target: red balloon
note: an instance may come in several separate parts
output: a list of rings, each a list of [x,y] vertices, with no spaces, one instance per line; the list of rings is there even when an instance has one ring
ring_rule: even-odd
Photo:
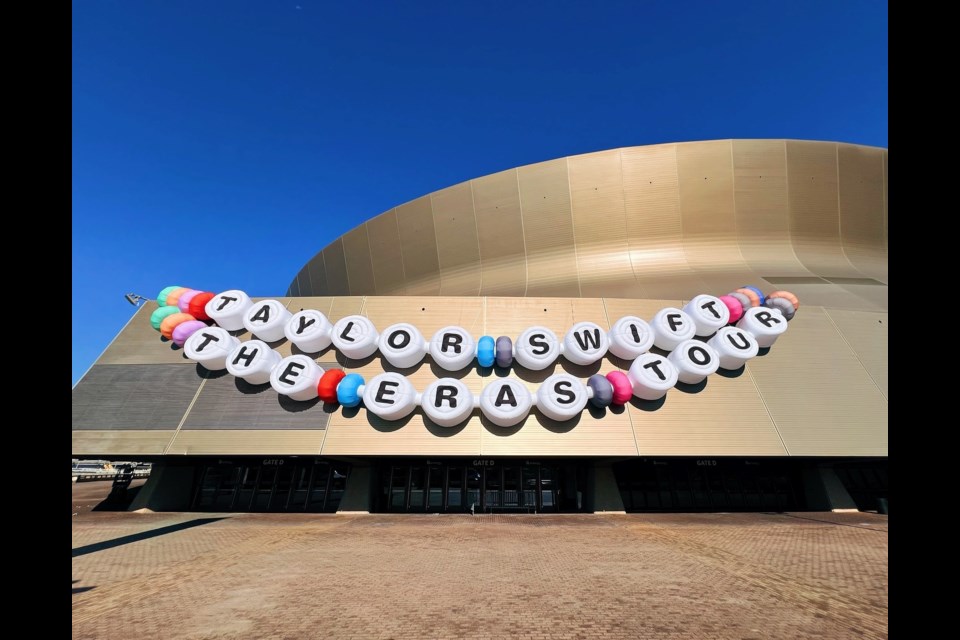
[[[190,301],[188,307],[188,312],[197,319],[206,321],[210,319],[205,310],[206,305],[215,295],[214,293],[202,292],[195,295]]]
[[[331,369],[324,372],[318,383],[318,395],[324,402],[337,403],[337,387],[339,383],[347,374],[341,369]]]

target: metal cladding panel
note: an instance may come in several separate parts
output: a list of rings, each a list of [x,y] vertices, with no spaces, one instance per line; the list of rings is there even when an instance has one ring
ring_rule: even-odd
[[[476,413],[461,426],[452,428],[439,427],[430,422],[418,407],[408,418],[394,422],[384,421],[361,406],[355,409],[339,408],[332,414],[323,448],[323,455],[479,455],[480,420]],[[477,340],[483,335],[483,298],[431,298],[398,296],[367,298],[362,312],[381,333],[392,324],[403,322],[410,323],[419,329],[428,342],[437,330],[450,325],[461,326]],[[481,383],[475,364],[458,372],[448,372],[436,366],[428,354],[418,365],[407,369],[397,369],[378,353],[362,361],[348,361],[340,357],[346,371],[362,375],[367,382],[384,371],[397,371],[409,379],[418,392],[423,392],[429,384],[440,378],[451,377],[459,379],[474,393],[480,394]]]
[[[405,275],[403,269],[403,262],[396,211],[392,209],[370,220],[366,224],[370,247],[376,291],[377,295],[400,295],[405,293]],[[352,292],[358,294],[368,293],[358,290]]]
[[[791,236],[797,257],[809,270],[821,277],[863,277],[844,256],[840,240],[837,143],[786,140],[788,187],[788,199]]]
[[[527,287],[525,296],[580,296],[566,158],[519,167],[518,174],[522,215],[526,245],[527,267]]]
[[[306,292],[312,291],[312,288],[310,284],[309,271],[310,261],[298,272],[297,276],[291,284],[286,293],[289,296],[295,296],[306,295]],[[305,283],[301,289],[301,279]]]
[[[811,274],[799,261],[794,253],[790,235],[790,223],[787,213],[786,149],[784,140],[734,140],[732,144],[734,172],[734,189],[736,228],[741,254],[750,267],[759,274],[774,276],[806,276]]]
[[[888,150],[884,149],[882,154],[883,156],[883,212],[884,234],[884,249],[888,256],[888,238],[889,234],[888,229]]]
[[[750,272],[738,248],[734,201],[732,151],[732,143],[729,139],[716,141],[681,144],[676,145],[678,184],[683,242],[688,262],[694,269],[711,273],[721,271]]]
[[[472,185],[481,263],[482,281],[481,295],[503,295],[524,296],[527,288],[527,274],[525,240],[525,232],[521,215],[518,177],[516,168],[472,180]]]
[[[108,346],[102,355],[97,359],[96,364],[103,365],[140,364],[179,364],[194,365],[191,361],[185,358],[183,351],[172,342],[163,338],[158,330],[153,329],[150,323],[150,316],[158,307],[156,300],[150,300],[137,309],[127,324]]]
[[[400,421],[386,422],[361,407],[357,409],[342,409],[343,415],[335,415],[332,419],[321,451],[322,455],[384,455],[388,456],[429,455],[479,455],[481,424],[476,412],[462,425],[451,428],[439,427],[428,421],[419,408],[410,416]]]
[[[427,195],[407,203],[396,208],[396,214],[403,260],[403,268],[407,295],[440,295],[440,272],[436,233],[434,225],[431,198]]]
[[[312,259],[298,277],[298,282],[301,295],[310,295],[311,292],[324,293],[329,290],[323,253],[322,251]]]
[[[773,421],[765,409],[763,399],[747,372],[751,365],[749,361],[744,368],[729,376],[719,372],[707,377],[704,383],[697,385],[677,384],[661,401],[646,401],[635,398],[627,405],[634,425],[640,455],[721,455],[782,456],[787,454]]]
[[[754,380],[790,455],[801,456],[887,456],[888,403],[877,384],[822,307],[813,307],[804,305],[767,354],[753,359],[746,364],[746,371]]]
[[[885,227],[883,215],[884,200],[883,151],[877,148],[846,144],[838,144],[840,228],[840,235],[844,252],[849,261],[864,275],[886,283],[888,263],[885,239]]]
[[[888,399],[888,314],[834,309],[826,309],[826,313],[836,326],[848,346],[852,349],[863,366],[881,391],[884,397]]]
[[[620,150],[569,157],[568,163],[574,235],[581,292],[586,297],[626,296],[640,293],[633,273],[627,239]]]
[[[351,294],[346,265],[342,238],[338,238],[321,251],[326,279],[326,290],[315,289],[312,293],[336,296]]]
[[[336,408],[317,399],[310,401],[295,401],[276,392],[269,383],[252,385],[223,371],[206,380],[182,425],[180,430],[268,430],[325,429],[330,413]],[[317,364],[325,370],[340,368],[336,361],[321,361]]]
[[[800,282],[786,278],[775,278],[771,283],[773,287],[793,292],[798,298],[802,306],[808,305],[877,311],[887,311],[886,304],[881,305],[880,297],[885,297],[886,285],[875,285],[871,289],[881,289],[885,291],[881,294],[879,290],[875,294],[862,297],[855,292],[863,292],[867,287],[846,284],[842,286],[828,281],[814,278],[804,279]]]
[[[329,313],[327,315],[331,323],[335,323],[340,319],[347,316],[360,314],[363,308],[365,297],[361,296],[341,296],[333,299],[331,304]]]
[[[165,430],[176,429],[203,381],[203,370],[191,362],[191,366],[163,364],[105,365],[96,363],[72,391],[72,430]]]
[[[626,214],[628,243],[633,270],[641,297],[648,298],[666,298],[675,295],[679,287],[690,287],[691,283],[703,283],[701,279],[688,263],[683,244],[678,187],[676,144],[626,148],[621,150],[623,185]]]
[[[293,314],[305,309],[310,309],[318,311],[324,314],[333,322],[330,312],[335,301],[343,298],[339,298],[328,296],[306,296],[288,300],[286,306]]]
[[[434,226],[436,233],[441,283],[440,293],[445,296],[452,295],[480,295],[482,273],[476,215],[474,209],[471,182],[465,182],[431,194]]]
[[[139,431],[135,430],[113,431],[87,430],[81,431],[74,430],[72,434],[72,443],[71,450],[73,456],[94,457],[109,456],[146,455],[162,455],[176,432],[172,430],[157,430]]]
[[[372,261],[367,229],[366,225],[361,225],[346,233],[343,237],[343,243],[346,266],[351,293],[362,294],[369,294],[375,292],[375,284]]]
[[[227,430],[215,431],[206,430],[202,431],[180,431],[165,452],[169,455],[319,455],[324,437],[324,431],[291,430],[287,431],[261,431]]]
[[[534,408],[522,423],[509,427],[500,427],[481,417],[483,428],[481,435],[482,455],[540,455],[563,456],[588,455],[637,455],[637,450],[629,417],[625,411],[584,409],[579,416],[568,422],[558,423],[542,415]],[[551,329],[560,340],[576,322],[590,321],[609,331],[602,299],[586,299],[525,298],[521,299],[487,298],[487,334],[493,337],[508,335],[514,341],[529,326],[541,325]],[[508,377],[517,379],[534,394],[544,380],[555,373],[566,372],[583,381],[595,373],[604,374],[618,368],[607,357],[592,365],[575,365],[561,356],[554,364],[541,371],[530,371],[514,363]],[[501,371],[485,371],[484,386],[501,377]]]

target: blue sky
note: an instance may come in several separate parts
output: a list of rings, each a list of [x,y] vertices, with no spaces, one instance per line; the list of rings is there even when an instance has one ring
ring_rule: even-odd
[[[792,138],[842,141],[887,147],[887,3],[878,1],[718,2],[631,1],[334,2],[85,0],[73,2],[72,229],[73,383],[77,382],[135,311],[122,297],[129,291],[153,298],[171,283],[214,292],[238,287],[253,296],[281,296],[302,265],[337,236],[389,208],[461,181],[524,164],[615,147],[718,138]]]

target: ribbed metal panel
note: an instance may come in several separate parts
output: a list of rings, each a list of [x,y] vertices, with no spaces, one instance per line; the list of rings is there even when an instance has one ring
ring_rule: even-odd
[[[788,199],[791,236],[798,259],[812,272],[822,277],[863,277],[853,267],[843,253],[840,240],[837,145],[813,142],[788,140],[786,144],[788,187]]]
[[[623,185],[627,225],[627,234],[632,266],[641,296],[645,298],[665,298],[676,294],[680,284],[689,287],[691,281],[698,290],[706,290],[703,280],[693,270],[687,260],[683,245],[678,188],[676,144],[626,148],[621,150]]]
[[[72,392],[72,430],[167,430],[176,428],[202,381],[196,365],[188,366],[164,364],[108,365],[96,363]]]
[[[135,311],[132,318],[120,333],[113,339],[96,363],[105,365],[138,364],[170,364],[193,365],[193,363],[184,357],[182,349],[178,348],[173,342],[165,340],[158,331],[153,329],[150,323],[150,316],[158,307],[156,300],[150,300]]]
[[[585,297],[628,296],[639,294],[631,263],[626,231],[627,227],[622,180],[620,150],[613,150],[567,158],[570,186],[572,215],[581,293]]]
[[[476,216],[474,211],[471,184],[466,182],[432,193],[432,207],[438,247],[441,283],[441,295],[479,295],[481,287],[481,268]]]
[[[167,451],[167,455],[319,455],[325,431],[301,430],[275,431],[255,431],[233,430],[212,431],[208,430],[194,431],[179,431]]]
[[[322,253],[308,264],[308,269],[302,270],[298,278],[300,285],[301,295],[309,295],[314,291],[328,291],[330,287],[327,281],[326,265]]]
[[[397,207],[396,212],[399,235],[403,258],[403,268],[407,295],[429,295],[434,296],[440,294],[440,272],[436,234],[430,196],[427,195]]]
[[[845,255],[858,271],[866,276],[886,283],[888,262],[885,244],[885,226],[883,214],[884,200],[883,153],[881,149],[847,144],[838,144],[839,171],[840,235]]]
[[[679,198],[683,241],[688,263],[696,270],[705,272],[704,279],[720,271],[749,272],[737,245],[736,221],[734,211],[732,144],[729,139],[702,143],[676,145]]]
[[[347,272],[342,238],[339,238],[322,250],[322,255],[327,284],[327,291],[317,290],[312,293],[338,296],[351,294]]]
[[[691,455],[782,456],[787,454],[774,424],[752,379],[745,372],[737,377],[726,377],[716,374],[708,376],[704,385],[670,389],[662,402],[655,403],[636,401],[629,404],[628,409],[634,425],[640,455]]]
[[[732,146],[734,169],[734,190],[736,226],[741,254],[752,269],[762,275],[775,276],[809,276],[810,272],[796,258],[790,236],[790,223],[787,213],[786,147],[783,140],[733,140]]]
[[[843,338],[856,355],[860,362],[877,385],[884,397],[888,399],[888,314],[834,309],[827,309],[827,314],[839,330]]]
[[[72,442],[71,451],[73,456],[90,458],[135,455],[161,455],[164,451],[176,432],[171,430],[156,430],[140,431],[134,430],[112,431],[86,430],[81,431],[73,430],[72,435]]]
[[[790,324],[788,330],[767,354],[753,359],[746,365],[747,373],[754,379],[790,455],[829,456],[840,455],[887,456],[888,403],[871,376],[821,307],[803,306]]]
[[[253,386],[229,374],[207,380],[182,425],[181,430],[200,430],[204,429],[225,430],[276,430],[325,429],[333,407],[326,407],[319,399],[307,402],[297,402],[277,393],[269,384]],[[335,361],[319,361],[319,365],[325,370],[341,368]]]
[[[518,175],[527,260],[527,296],[580,296],[579,289],[568,179],[565,158],[518,168]]]
[[[472,181],[473,196],[481,260],[482,282],[482,295],[508,295],[523,296],[526,291],[527,274],[525,257],[526,253],[524,229],[520,211],[520,201],[517,171],[514,169],[478,178]]]
[[[370,220],[366,224],[370,247],[374,278],[376,282],[376,294],[381,295],[402,295],[406,290],[401,247],[397,222],[396,210],[392,209]],[[365,293],[358,289],[353,293]]]
[[[286,295],[291,296],[297,296],[304,295],[300,291],[307,292],[314,291],[309,277],[309,270],[314,261],[312,260],[301,269],[296,278],[287,292]],[[301,290],[301,279],[304,284]],[[324,280],[324,289],[326,284]]]
[[[343,236],[343,244],[346,267],[351,290],[360,293],[366,293],[375,291],[375,283],[368,234],[366,225],[360,225]]]
[[[334,298],[331,304],[329,313],[327,315],[331,322],[334,323],[341,318],[351,315],[361,314],[365,298],[362,296],[343,296]]]

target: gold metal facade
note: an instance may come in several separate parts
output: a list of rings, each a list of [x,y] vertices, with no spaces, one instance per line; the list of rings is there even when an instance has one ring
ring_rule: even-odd
[[[561,456],[887,456],[887,150],[839,143],[784,140],[722,140],[623,148],[554,160],[489,175],[443,189],[385,212],[336,239],[303,267],[282,300],[291,311],[313,307],[334,321],[351,314],[365,315],[381,330],[396,322],[410,322],[429,339],[441,326],[460,325],[474,336],[516,336],[532,324],[544,325],[561,336],[577,321],[592,321],[606,329],[625,314],[649,319],[664,306],[681,306],[697,293],[721,295],[746,284],[796,292],[802,305],[788,330],[767,354],[750,361],[738,376],[712,375],[698,392],[670,389],[662,405],[652,410],[629,403],[620,411],[588,412],[568,423],[554,424],[534,410],[520,425],[506,429],[490,424],[476,411],[464,426],[446,430],[426,421],[421,410],[396,423],[386,423],[364,410],[309,408],[327,414],[323,430],[189,429],[189,406],[174,430],[150,425],[150,414],[131,415],[129,428],[120,430],[73,429],[73,453],[80,456],[190,454]],[[151,330],[148,319],[156,302],[144,305],[93,366],[178,364],[197,377],[198,397],[205,391],[195,365]],[[629,364],[609,355],[593,366],[575,366],[562,358],[542,372],[509,372],[532,390],[551,373],[566,371],[577,377],[629,368]],[[392,367],[378,355],[356,363],[330,350],[318,357],[370,378]],[[435,378],[451,375],[434,366],[428,355],[420,365],[404,372],[420,392]],[[476,394],[494,378],[474,367],[455,374]],[[284,340],[274,347],[286,357],[292,346]]]

